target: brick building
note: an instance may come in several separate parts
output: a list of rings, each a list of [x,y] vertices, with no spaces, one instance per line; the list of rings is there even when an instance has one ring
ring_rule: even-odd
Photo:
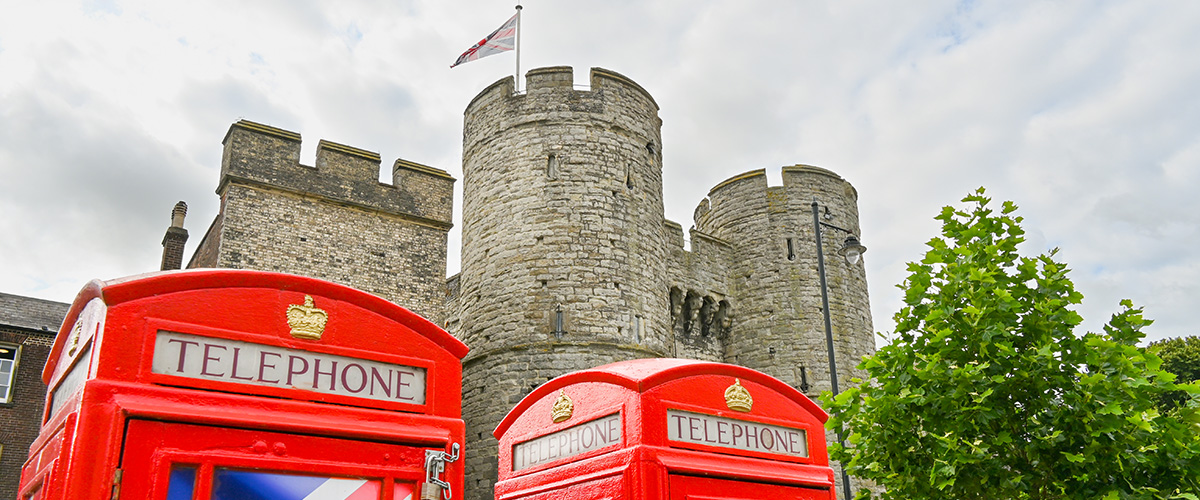
[[[0,293],[0,499],[16,498],[21,467],[27,457],[29,447],[39,432],[46,388],[42,381],[42,370],[56,334],[70,305],[46,300]]]

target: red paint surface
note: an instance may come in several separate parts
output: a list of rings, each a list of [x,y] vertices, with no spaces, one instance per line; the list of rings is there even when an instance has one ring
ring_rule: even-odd
[[[42,376],[48,385],[46,420],[22,473],[21,498],[55,499],[111,498],[116,469],[122,469],[121,498],[163,498],[170,464],[199,465],[200,492],[213,467],[233,467],[382,479],[384,499],[424,477],[424,449],[448,449],[451,443],[463,443],[464,426],[461,417],[461,360],[468,348],[429,321],[383,299],[340,285],[304,277],[251,271],[203,270],[166,272],[86,285],[71,307]],[[151,373],[155,333],[165,331],[422,368],[427,371],[425,404],[370,399],[294,388],[243,384],[233,380],[205,380]],[[302,304],[308,294],[330,317],[320,341],[292,338],[285,314],[289,304]],[[50,416],[53,392],[90,349],[90,367],[82,367],[85,383]],[[92,300],[100,320],[88,328],[74,352],[68,354],[72,325]],[[461,461],[447,465],[444,478],[459,492],[464,478]]]
[[[494,433],[499,440],[499,481],[496,486],[496,499],[588,500],[613,497],[660,500],[690,498],[834,499],[834,476],[829,464],[823,424],[829,417],[817,405],[789,385],[760,372],[728,364],[672,359],[648,359],[616,363],[559,377],[538,388],[520,402],[499,425]],[[808,438],[808,457],[668,440],[668,409],[753,424],[804,430]],[[514,446],[600,420],[614,413],[620,413],[623,437],[618,443],[514,471]],[[754,403],[749,413],[729,410],[723,394],[736,379],[751,395]],[[551,413],[561,391],[571,399],[575,408],[571,419],[553,424]],[[717,442],[714,425],[710,439]]]

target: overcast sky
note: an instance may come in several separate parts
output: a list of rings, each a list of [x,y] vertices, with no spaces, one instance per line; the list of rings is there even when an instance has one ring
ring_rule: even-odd
[[[811,164],[834,170],[857,186],[875,330],[891,332],[907,262],[921,259],[925,242],[940,231],[933,215],[981,185],[997,200],[1014,200],[1025,220],[1030,255],[1058,246],[1084,299],[1085,329],[1098,330],[1125,297],[1146,308],[1149,339],[1200,334],[1192,324],[1200,291],[1200,1],[938,1],[664,0],[642,1],[525,0],[521,68],[573,65],[577,83],[587,83],[588,67],[599,66],[622,73],[645,87],[661,105],[666,216],[689,227],[694,207],[716,183],[744,171],[766,167],[775,180],[782,165]],[[68,302],[85,282],[156,270],[173,204],[188,202],[189,257],[216,213],[220,141],[230,124],[243,118],[299,132],[305,138],[302,162],[311,165],[320,138],[380,152],[387,167],[398,157],[448,170],[460,180],[462,110],[483,87],[515,71],[511,52],[448,68],[460,53],[512,16],[514,3],[491,0],[293,1],[0,1],[0,291]],[[458,229],[452,235],[451,273],[457,272]]]

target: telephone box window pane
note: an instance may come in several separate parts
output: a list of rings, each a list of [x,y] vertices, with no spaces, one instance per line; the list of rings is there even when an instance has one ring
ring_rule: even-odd
[[[195,466],[176,466],[171,469],[169,479],[166,500],[191,500],[193,495],[197,470]]]
[[[394,484],[393,497],[394,500],[412,500],[415,489],[415,485],[412,483],[395,482]]]
[[[379,500],[382,487],[381,481],[375,480],[321,476],[315,476],[232,469],[215,469],[213,477],[211,500]]]

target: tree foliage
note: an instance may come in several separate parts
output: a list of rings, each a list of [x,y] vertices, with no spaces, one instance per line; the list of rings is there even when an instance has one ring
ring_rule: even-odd
[[[1175,375],[1178,382],[1191,382],[1200,381],[1200,337],[1193,337],[1172,338],[1150,343],[1148,350],[1162,359],[1162,369]],[[1159,401],[1159,408],[1163,411],[1169,411],[1185,405],[1188,397],[1187,392],[1181,390],[1167,393],[1160,396]]]
[[[1100,333],[1075,334],[1082,319],[1072,308],[1083,300],[1053,252],[1026,258],[1017,253],[1024,233],[1011,201],[995,213],[982,188],[963,199],[968,209],[945,208],[936,218],[942,222],[942,236],[933,238],[922,261],[908,264],[909,276],[902,285],[905,305],[895,316],[896,332],[892,342],[858,365],[871,377],[833,399],[824,396],[832,428],[844,427],[848,433],[848,449],[831,446],[834,457],[847,465],[850,474],[875,481],[885,487],[884,499],[1040,499],[1195,498],[1200,487],[1200,421],[1195,401],[1167,415],[1156,408],[1157,395],[1180,389],[1200,396],[1200,385],[1177,386],[1158,357],[1136,346],[1148,321],[1127,299]]]

